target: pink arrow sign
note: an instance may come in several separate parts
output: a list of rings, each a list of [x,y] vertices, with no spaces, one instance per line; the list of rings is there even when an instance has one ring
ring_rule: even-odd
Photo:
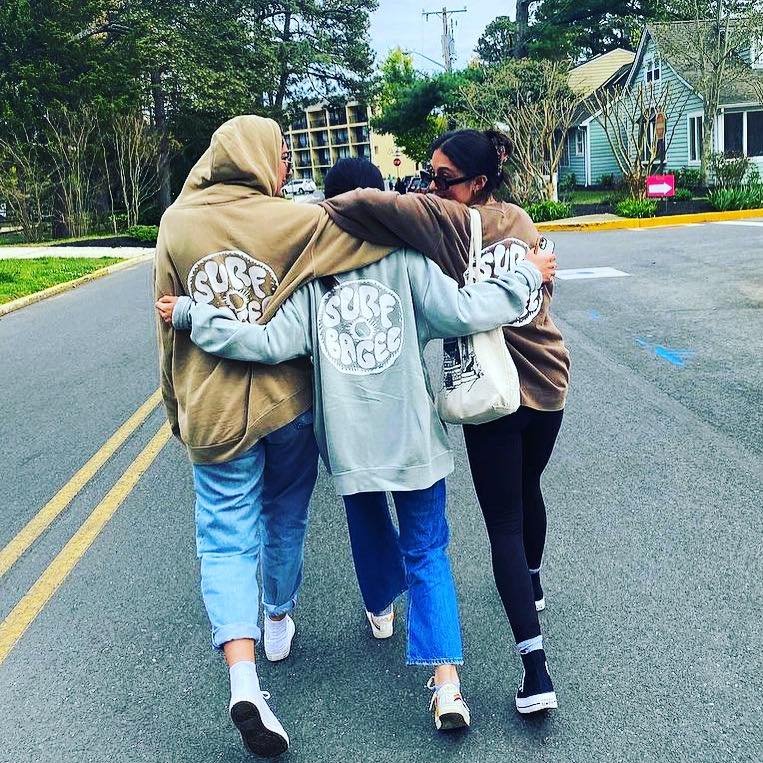
[[[675,194],[675,175],[655,175],[647,177],[647,196],[651,198],[673,197]]]

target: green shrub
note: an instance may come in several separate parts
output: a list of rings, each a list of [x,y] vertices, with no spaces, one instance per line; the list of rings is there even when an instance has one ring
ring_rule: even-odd
[[[751,209],[763,208],[763,185],[758,184],[736,188],[723,188],[714,190],[710,192],[708,197],[711,207],[718,211],[725,211]]]
[[[565,191],[566,192],[574,191],[577,186],[577,178],[575,173],[571,172],[562,179],[559,184],[559,192]]]
[[[616,207],[618,204],[627,199],[630,198],[624,191],[615,190],[606,195],[603,199],[603,202],[612,206],[612,207]]]
[[[713,153],[711,159],[712,174],[716,188],[724,189],[731,188],[737,188],[742,186],[751,166],[751,162],[750,158],[745,156],[721,153]]]
[[[657,209],[657,202],[651,199],[626,199],[616,204],[616,211],[618,215],[628,218],[639,218],[654,217]]]
[[[560,219],[572,216],[572,206],[567,203],[547,200],[531,204],[526,207],[527,212],[534,222],[542,222]]]
[[[702,187],[701,171],[698,169],[683,167],[676,174],[676,184],[678,188],[685,189],[696,190]]]
[[[693,198],[693,193],[690,189],[682,187],[675,190],[674,201],[691,201]]]
[[[136,239],[140,242],[154,244],[158,236],[158,226],[142,225],[129,227],[125,232],[125,236]]]
[[[599,184],[601,188],[607,190],[616,188],[615,177],[613,173],[608,173],[600,176],[599,180]]]

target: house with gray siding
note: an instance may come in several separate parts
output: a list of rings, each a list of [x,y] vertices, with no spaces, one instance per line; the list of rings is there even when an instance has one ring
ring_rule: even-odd
[[[677,66],[670,58],[668,51],[680,44],[687,31],[683,25],[695,22],[651,23],[645,27],[639,47],[624,79],[619,72],[600,86],[607,87],[619,81],[629,89],[635,89],[641,84],[650,85],[658,92],[669,87],[666,135],[672,138],[666,147],[665,168],[667,172],[676,172],[685,167],[700,168],[704,103],[694,86],[697,81],[696,73]],[[763,41],[751,41],[749,48],[742,52],[742,58],[751,69],[749,82],[727,84],[721,92],[720,105],[714,121],[713,151],[750,157],[763,174],[763,105],[760,94],[763,83]],[[579,185],[598,185],[603,175],[612,174],[620,178],[621,173],[601,121],[601,114],[581,113],[578,123],[568,136],[569,162],[560,171],[560,179],[567,172],[574,172]]]

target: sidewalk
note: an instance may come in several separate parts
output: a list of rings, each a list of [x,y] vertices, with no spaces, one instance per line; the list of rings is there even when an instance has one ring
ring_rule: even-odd
[[[46,257],[81,258],[96,258],[109,257],[125,259],[147,255],[154,253],[154,247],[114,247],[38,246],[14,247],[0,247],[0,259],[34,259]]]

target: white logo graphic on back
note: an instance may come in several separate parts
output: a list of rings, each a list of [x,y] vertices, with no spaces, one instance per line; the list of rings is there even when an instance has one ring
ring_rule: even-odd
[[[187,281],[188,293],[194,301],[210,305],[229,311],[232,317],[240,321],[254,323],[261,317],[278,285],[278,280],[272,269],[267,265],[240,251],[230,250],[207,255],[195,263],[191,269]]]
[[[404,324],[400,296],[378,281],[364,279],[342,282],[324,295],[318,308],[318,332],[321,349],[331,362],[340,372],[355,375],[378,374],[389,368],[398,358],[402,349]]]
[[[486,248],[480,253],[478,263],[478,279],[482,280],[506,273],[515,271],[517,263],[525,260],[529,248],[526,243],[518,239],[509,238]],[[507,325],[517,327],[529,324],[538,314],[541,308],[543,300],[543,294],[542,289],[531,293],[530,302],[523,313]],[[464,276],[468,279],[468,269]]]

